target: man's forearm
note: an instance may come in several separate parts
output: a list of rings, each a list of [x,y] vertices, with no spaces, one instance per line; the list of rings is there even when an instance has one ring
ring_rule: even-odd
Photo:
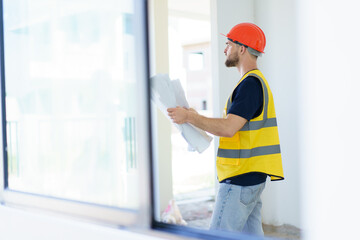
[[[220,118],[209,118],[199,114],[195,112],[189,111],[188,114],[187,122],[205,131],[215,135],[217,136],[226,137],[231,137],[235,134],[234,133],[227,125],[227,123],[226,119]]]

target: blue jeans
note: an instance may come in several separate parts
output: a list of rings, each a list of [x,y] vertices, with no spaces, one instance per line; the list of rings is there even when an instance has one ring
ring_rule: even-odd
[[[262,227],[261,212],[262,203],[260,197],[265,187],[265,182],[260,184],[251,186],[241,186],[224,183],[220,183],[217,197],[214,209],[210,226],[210,229],[236,231],[263,236],[264,235]]]

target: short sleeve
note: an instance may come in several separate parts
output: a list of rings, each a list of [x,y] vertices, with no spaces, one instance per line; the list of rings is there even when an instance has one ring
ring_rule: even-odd
[[[249,121],[254,118],[260,115],[262,111],[263,103],[263,91],[262,86],[260,80],[252,76],[248,76],[236,87],[232,95],[232,102],[230,107],[228,110],[228,115],[229,113],[243,117]]]

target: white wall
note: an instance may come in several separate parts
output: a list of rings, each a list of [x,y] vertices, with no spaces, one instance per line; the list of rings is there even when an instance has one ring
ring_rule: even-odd
[[[360,196],[359,191],[359,176],[360,162],[359,147],[360,143],[359,102],[360,77],[358,73],[360,50],[360,33],[359,28],[360,18],[358,2],[349,0],[337,1],[318,1],[304,0],[298,2],[299,20],[299,42],[298,47],[300,55],[300,87],[302,135],[300,144],[302,151],[302,177],[305,227],[307,239],[359,239]]]

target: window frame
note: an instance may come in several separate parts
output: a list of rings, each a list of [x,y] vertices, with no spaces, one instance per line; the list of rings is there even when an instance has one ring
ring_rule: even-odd
[[[5,87],[6,81],[5,77],[4,48],[4,33],[3,0],[0,0],[0,69],[1,91],[0,95],[1,99],[0,111],[1,115],[1,127],[0,131],[1,135],[0,144],[1,157],[0,170],[0,204],[10,207],[23,208],[21,209],[51,212],[102,224],[108,224],[118,226],[130,226],[149,225],[150,221],[150,215],[148,209],[150,199],[150,195],[149,191],[151,183],[151,179],[149,173],[151,151],[150,140],[150,122],[145,120],[149,118],[150,109],[149,96],[149,62],[147,28],[147,0],[138,0],[134,1],[134,23],[135,44],[136,48],[134,53],[137,56],[144,56],[137,61],[140,63],[137,67],[136,80],[138,83],[138,96],[137,115],[138,119],[144,119],[144,121],[136,121],[136,127],[137,143],[143,150],[138,152],[139,163],[138,168],[139,176],[143,176],[139,180],[139,207],[135,210],[112,206],[108,206],[86,202],[72,200],[13,190],[8,188],[8,161],[6,149],[6,122],[5,95]]]
[[[268,238],[259,236],[251,235],[235,232],[215,230],[206,230],[177,225],[168,224],[155,221],[156,222],[152,222],[152,228],[161,231],[181,236],[201,239],[218,240],[220,239],[223,240],[260,240],[270,239]]]

